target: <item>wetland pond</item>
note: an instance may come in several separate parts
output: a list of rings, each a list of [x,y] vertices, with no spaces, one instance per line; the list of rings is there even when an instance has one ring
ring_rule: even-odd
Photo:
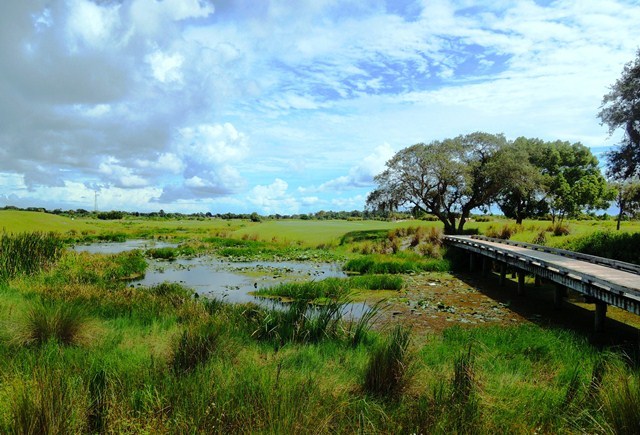
[[[338,263],[299,262],[293,261],[277,261],[234,262],[208,255],[193,258],[180,258],[173,261],[148,259],[149,266],[143,278],[130,282],[136,286],[151,286],[165,282],[179,283],[192,289],[201,296],[213,297],[232,303],[241,303],[252,302],[268,306],[282,305],[273,300],[255,297],[250,293],[258,289],[286,282],[321,280],[330,277],[347,277]],[[123,243],[107,242],[75,246],[73,250],[94,253],[112,254],[135,249],[143,250],[166,247],[177,247],[178,244],[145,240],[131,240]],[[358,319],[367,308],[365,304],[347,304],[344,308],[345,313]]]

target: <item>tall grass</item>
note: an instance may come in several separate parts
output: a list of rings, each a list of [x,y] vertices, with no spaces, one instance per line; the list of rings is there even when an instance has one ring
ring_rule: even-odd
[[[363,386],[365,392],[377,397],[389,399],[394,399],[398,397],[408,383],[409,365],[411,361],[411,357],[408,351],[410,340],[410,330],[397,325],[393,330],[386,341],[376,349],[372,354],[365,370]]]
[[[434,271],[447,271],[452,268],[448,260],[444,259],[427,258],[427,259],[398,258],[370,255],[352,259],[346,262],[342,269],[348,272],[354,272],[362,274],[398,274]]]
[[[91,327],[84,309],[79,305],[72,303],[63,303],[45,300],[36,301],[28,310],[25,319],[16,328],[14,340],[19,344],[41,346],[50,340],[54,340],[63,345],[72,345],[79,344],[90,338],[91,332]]]
[[[171,362],[171,368],[177,374],[185,374],[193,370],[198,366],[203,364],[216,352],[220,338],[220,328],[211,322],[207,322],[202,324],[190,325],[183,332],[175,344]]]
[[[53,233],[43,233],[39,232],[23,233],[12,235],[3,232],[0,236],[0,283],[5,282],[14,277],[21,274],[33,274],[51,265],[60,257],[63,247],[63,243],[61,239]]]
[[[289,343],[317,343],[325,340],[340,337],[340,326],[343,315],[343,309],[346,302],[342,300],[332,300],[325,304],[317,306],[311,305],[305,300],[296,300],[289,304],[284,310],[276,309],[267,310],[257,309],[250,316],[250,325],[254,325],[252,336],[260,340],[268,340],[279,346]]]
[[[372,290],[398,290],[402,289],[404,282],[402,278],[398,276],[382,275],[367,275],[345,278],[329,278],[319,281],[283,283],[278,285],[257,290],[254,294],[258,296],[280,297],[300,300],[335,299],[346,297],[353,289]]]
[[[81,380],[61,367],[54,368],[47,366],[35,367],[32,373],[24,381],[14,383],[11,393],[13,399],[10,403],[9,411],[11,424],[8,428],[8,433],[25,434],[56,434],[79,433],[85,432],[87,428],[87,404],[86,395]]]

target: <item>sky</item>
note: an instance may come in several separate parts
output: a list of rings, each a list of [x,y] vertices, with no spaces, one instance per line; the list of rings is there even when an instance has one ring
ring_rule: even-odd
[[[376,176],[395,152],[416,143],[439,140],[477,131],[504,133],[509,140],[522,136],[584,143],[597,155],[620,140],[621,131],[610,135],[597,117],[602,98],[620,76],[624,65],[635,58],[640,42],[640,5],[634,0],[481,1],[447,0],[4,0],[0,2],[0,206],[104,210],[282,214],[308,213],[323,210],[362,210]]]

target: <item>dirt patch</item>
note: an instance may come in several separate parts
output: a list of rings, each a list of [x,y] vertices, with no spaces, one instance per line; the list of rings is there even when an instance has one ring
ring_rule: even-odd
[[[500,300],[491,297],[485,292],[471,283],[449,274],[443,273],[429,273],[417,275],[410,275],[405,277],[406,286],[404,290],[397,292],[395,297],[389,298],[381,316],[382,323],[400,321],[411,326],[416,333],[436,333],[454,325],[477,326],[500,324],[514,324],[527,321],[526,318],[510,309],[510,301]]]
[[[425,273],[405,276],[406,288],[387,300],[380,318],[380,325],[385,325],[401,322],[410,326],[417,335],[438,333],[447,328],[456,325],[464,327],[479,327],[493,325],[514,325],[524,323],[534,323],[542,326],[566,328],[579,332],[595,344],[637,343],[640,336],[640,316],[609,306],[604,333],[595,334],[594,329],[593,305],[584,303],[583,297],[576,293],[570,293],[559,310],[553,305],[554,286],[550,284],[536,286],[532,278],[527,279],[525,295],[518,295],[516,281],[508,278],[505,286],[499,286],[496,274],[484,278],[477,274]]]

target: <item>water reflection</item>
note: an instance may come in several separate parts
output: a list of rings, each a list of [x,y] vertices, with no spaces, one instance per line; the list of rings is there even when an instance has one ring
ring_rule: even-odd
[[[209,256],[204,256],[190,259],[180,259],[173,261],[149,260],[149,267],[144,277],[131,283],[136,286],[151,286],[166,282],[176,282],[192,289],[202,296],[215,297],[231,303],[240,303],[253,302],[264,306],[275,307],[282,306],[277,301],[254,296],[250,293],[260,288],[272,286],[284,282],[319,280],[331,277],[347,277],[337,263],[319,263],[286,261],[278,262],[232,262]],[[93,253],[112,254],[135,249],[146,249],[178,246],[174,243],[145,240],[130,240],[122,243],[99,243],[75,246],[73,250]],[[364,304],[346,304],[342,313],[349,317],[359,318],[368,307]]]

